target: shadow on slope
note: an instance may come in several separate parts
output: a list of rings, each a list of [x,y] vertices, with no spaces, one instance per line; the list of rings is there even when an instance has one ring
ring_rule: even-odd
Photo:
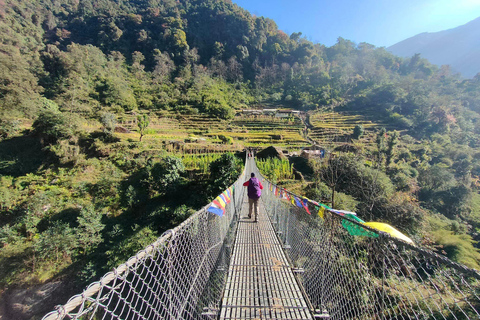
[[[20,137],[16,137],[6,140],[0,142],[0,175],[7,175],[15,177],[22,176],[37,171],[45,160],[45,154],[42,150],[42,146],[39,140],[36,138],[25,136]]]

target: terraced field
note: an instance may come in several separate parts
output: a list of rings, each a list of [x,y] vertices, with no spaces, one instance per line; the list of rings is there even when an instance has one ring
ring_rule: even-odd
[[[301,120],[297,118],[286,119],[269,116],[250,116],[240,115],[231,120],[222,120],[202,115],[186,115],[162,111],[152,116],[147,134],[143,138],[144,142],[151,145],[150,149],[157,148],[189,153],[218,152],[240,150],[246,147],[263,147],[274,145],[294,151],[309,144],[303,136],[304,125]],[[133,116],[121,123],[126,128],[132,131],[131,133],[118,133],[117,135],[123,139],[139,140],[135,120]],[[221,135],[233,138],[233,144],[224,144],[221,139]]]
[[[356,125],[361,125],[364,129],[364,136],[362,139],[367,145],[373,143],[373,138],[374,132],[382,127],[388,128],[389,127],[380,122],[374,122],[368,119],[366,116],[347,112],[334,112],[322,113],[318,112],[310,115],[310,123],[312,127],[309,132],[309,138],[324,146],[334,146],[342,144],[351,140],[351,135]]]
[[[278,118],[266,115],[237,115],[233,120],[223,120],[202,115],[186,115],[163,111],[151,116],[149,131],[143,140],[154,148],[165,149],[169,151],[199,154],[203,153],[241,150],[245,147],[263,147],[274,145],[290,151],[296,151],[310,144],[304,136],[304,125],[298,117],[286,118]],[[330,149],[350,141],[355,125],[362,125],[364,129],[364,134],[360,142],[365,145],[373,145],[375,140],[375,132],[382,127],[389,129],[384,123],[372,121],[373,116],[361,115],[345,111],[343,112],[317,112],[310,114],[309,119],[311,126],[308,132],[308,138],[320,145]],[[136,131],[134,121],[130,119],[128,127],[134,132],[127,134],[119,134],[125,139],[138,139],[139,135]],[[233,144],[225,143],[221,141],[222,136],[233,138]]]
[[[248,146],[276,145],[289,150],[297,150],[302,147],[305,147],[308,143],[301,133],[303,133],[304,127],[300,119],[296,118],[289,119],[270,117],[272,116],[237,116],[231,123],[232,128],[235,128],[233,132],[224,133],[244,141],[245,145]]]

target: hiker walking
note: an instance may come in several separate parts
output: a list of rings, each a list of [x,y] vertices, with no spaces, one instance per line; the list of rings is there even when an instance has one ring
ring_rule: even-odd
[[[263,186],[260,181],[256,178],[254,173],[252,172],[251,174],[251,178],[242,185],[247,187],[247,192],[249,199],[249,211],[248,218],[252,218],[252,212],[254,209],[255,213],[255,222],[257,222],[259,209],[258,208],[258,202],[261,195],[261,191],[263,188]]]

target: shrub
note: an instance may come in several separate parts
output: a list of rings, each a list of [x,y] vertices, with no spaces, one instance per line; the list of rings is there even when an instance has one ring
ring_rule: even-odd
[[[354,128],[352,137],[355,139],[359,139],[364,133],[364,129],[362,125],[356,125]]]
[[[101,231],[104,229],[105,225],[101,222],[102,218],[102,214],[96,210],[91,204],[81,209],[80,214],[77,220],[79,226],[76,233],[78,242],[82,248],[84,254],[94,249],[102,242],[102,238]]]
[[[241,171],[241,163],[239,159],[235,157],[232,153],[225,153],[218,159],[214,161],[210,164],[210,194],[212,197],[216,196],[232,184],[238,177]]]
[[[67,139],[72,137],[76,132],[77,128],[76,121],[72,121],[72,119],[67,119],[63,113],[54,111],[47,110],[40,113],[39,117],[35,121],[33,124],[34,132],[42,136],[45,142],[50,143],[54,143],[60,139]]]
[[[179,105],[181,106],[177,106],[176,110],[182,114],[189,115],[197,115],[199,112],[198,108],[195,108],[189,105]]]
[[[70,256],[74,251],[77,242],[76,240],[76,236],[73,229],[67,224],[56,220],[48,229],[41,233],[35,243],[35,250],[39,255],[45,259],[50,260],[54,257],[56,262],[59,262],[60,258],[65,259],[66,256]]]
[[[456,234],[451,231],[441,229],[433,232],[434,238],[437,243],[443,246],[443,249],[446,253],[447,257],[453,260],[464,264],[472,268],[480,269],[480,254],[477,248],[475,248],[473,244],[475,243],[471,237],[471,236],[464,234]]]
[[[401,129],[407,129],[412,127],[413,123],[411,120],[397,113],[392,113],[389,117],[389,122],[393,125]]]
[[[232,137],[224,135],[219,135],[218,137],[222,142],[222,143],[231,145],[232,143],[233,145],[233,141],[234,141]]]
[[[138,225],[134,225],[132,228],[132,233],[129,235],[125,233],[122,237],[122,241],[114,246],[113,245],[111,250],[106,251],[106,253],[109,258],[107,265],[110,269],[111,268],[117,267],[120,263],[124,263],[127,259],[154,242],[158,238],[154,231],[147,227],[141,227]]]
[[[352,211],[356,212],[356,208],[360,201],[356,201],[355,198],[349,195],[339,192],[335,194],[335,209]]]
[[[112,136],[114,132],[117,122],[116,117],[114,114],[110,113],[106,112],[108,113],[103,113],[101,117],[101,122],[104,127],[104,133],[108,136]]]
[[[176,189],[181,178],[181,176],[185,171],[185,167],[181,159],[176,157],[168,156],[152,166],[149,181],[152,188],[156,191],[162,193],[167,193]]]
[[[0,140],[2,139],[6,139],[14,135],[18,132],[20,122],[17,120],[10,120],[0,119]]]
[[[330,199],[331,197],[331,190],[327,185],[322,182],[318,182],[320,183],[308,185],[305,189],[305,195],[306,197],[320,202],[325,199]]]

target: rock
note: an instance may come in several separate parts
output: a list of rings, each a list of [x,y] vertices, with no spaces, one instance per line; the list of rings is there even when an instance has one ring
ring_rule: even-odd
[[[121,133],[130,133],[132,132],[128,129],[124,127],[120,126],[116,126],[114,130],[114,132]]]
[[[293,171],[294,179],[297,180],[304,181],[304,178],[302,173],[294,168],[293,167]]]
[[[45,314],[53,310],[46,309],[46,306],[52,305],[52,296],[58,296],[60,290],[64,283],[60,281],[57,281],[31,287],[27,289],[15,289],[5,292],[2,301],[4,298],[3,315],[0,313],[0,319],[19,320],[26,320],[38,315]]]
[[[256,157],[260,159],[273,158],[286,159],[285,155],[284,155],[282,150],[280,148],[272,146],[269,147],[261,151],[256,154]]]

